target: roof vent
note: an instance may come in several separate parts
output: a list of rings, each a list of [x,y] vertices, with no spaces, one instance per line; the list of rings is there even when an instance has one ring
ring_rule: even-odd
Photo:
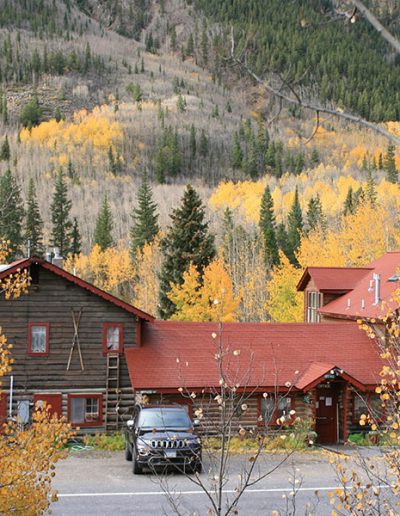
[[[361,301],[361,308],[364,309],[365,309],[365,301],[363,298]]]
[[[351,305],[351,300],[349,297],[347,300],[347,309],[350,309]]]
[[[375,274],[374,272],[373,277],[374,282],[375,280],[375,288],[374,301],[374,305],[378,305],[381,299],[380,296],[380,288],[381,278],[380,274]]]

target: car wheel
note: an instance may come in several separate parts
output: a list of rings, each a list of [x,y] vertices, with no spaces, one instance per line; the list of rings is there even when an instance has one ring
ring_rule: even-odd
[[[134,454],[132,456],[132,468],[133,474],[137,475],[142,474],[142,468],[138,463],[136,457],[136,452],[134,452]]]
[[[128,440],[125,440],[125,459],[128,461],[132,461],[132,448]]]

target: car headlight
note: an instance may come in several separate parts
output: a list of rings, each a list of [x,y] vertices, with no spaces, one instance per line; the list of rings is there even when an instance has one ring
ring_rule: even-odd
[[[150,447],[148,443],[141,441],[143,442],[138,442],[137,445],[138,452],[143,455],[146,455],[150,453]]]

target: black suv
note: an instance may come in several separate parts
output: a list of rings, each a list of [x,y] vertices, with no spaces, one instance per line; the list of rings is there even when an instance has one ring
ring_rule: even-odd
[[[179,405],[146,405],[148,406],[137,406],[133,419],[127,421],[125,436],[125,459],[133,462],[133,474],[141,474],[144,466],[153,469],[159,467],[173,466],[180,471],[191,472],[201,472],[202,466],[202,450],[200,438],[194,432],[195,426],[189,417],[185,408]]]

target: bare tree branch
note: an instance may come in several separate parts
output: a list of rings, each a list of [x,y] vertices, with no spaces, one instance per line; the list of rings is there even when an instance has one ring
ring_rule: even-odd
[[[377,31],[394,49],[400,55],[400,43],[380,22],[369,9],[365,6],[361,0],[351,0],[353,4],[357,9],[369,22]]]
[[[270,94],[289,104],[297,105],[309,110],[328,114],[351,122],[367,128],[383,136],[395,144],[400,146],[400,138],[398,138],[382,127],[366,120],[361,117],[327,107],[320,106],[301,100],[298,96],[294,98],[286,94],[275,88],[256,74],[256,73],[234,55],[232,55],[231,59],[258,83],[264,87]]]

